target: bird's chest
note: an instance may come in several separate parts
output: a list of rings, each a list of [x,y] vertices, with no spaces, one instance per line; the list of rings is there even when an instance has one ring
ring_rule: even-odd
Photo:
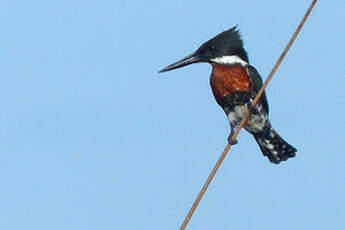
[[[218,103],[224,98],[237,92],[249,91],[252,89],[250,81],[245,69],[240,65],[228,66],[224,66],[217,64],[213,64],[213,68],[210,80],[210,84],[215,98]]]

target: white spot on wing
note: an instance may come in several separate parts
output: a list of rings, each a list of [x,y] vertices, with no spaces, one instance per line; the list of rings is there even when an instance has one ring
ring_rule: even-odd
[[[273,137],[275,136],[272,130],[270,133],[271,138],[275,138]]]
[[[273,144],[267,144],[267,148],[273,150],[271,149],[275,149],[274,148]]]

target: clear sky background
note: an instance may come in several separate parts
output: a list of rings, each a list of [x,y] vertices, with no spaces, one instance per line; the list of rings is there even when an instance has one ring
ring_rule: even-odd
[[[225,145],[229,130],[228,123],[222,110],[214,101],[209,85],[210,65],[196,64],[185,68],[159,75],[158,70],[190,53],[206,40],[238,23],[252,65],[256,67],[265,79],[311,1],[278,1],[274,0],[250,1],[135,1],[113,0],[85,1],[1,0],[0,5],[0,206],[0,230],[88,230],[178,229],[198,192]],[[319,1],[301,33],[267,89],[271,122],[281,135],[298,149],[296,157],[278,165],[271,164],[261,153],[253,138],[245,132],[241,132],[238,145],[232,148],[190,222],[187,229],[345,229],[345,93],[344,44],[345,1],[330,1]]]

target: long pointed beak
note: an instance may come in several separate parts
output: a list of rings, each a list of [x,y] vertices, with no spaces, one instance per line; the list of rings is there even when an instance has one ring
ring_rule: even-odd
[[[194,53],[166,67],[159,71],[159,73],[165,72],[168,71],[179,68],[183,67],[187,65],[199,62],[203,61],[202,60],[200,56],[200,55]]]

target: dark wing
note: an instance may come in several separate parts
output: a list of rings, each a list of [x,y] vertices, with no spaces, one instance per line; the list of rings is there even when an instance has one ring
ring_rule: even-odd
[[[255,92],[258,93],[262,86],[262,79],[260,75],[256,69],[252,66],[248,65],[246,67],[246,71],[253,87]],[[268,115],[269,112],[268,102],[267,100],[266,93],[264,92],[259,101],[263,106],[263,107],[266,111]]]

